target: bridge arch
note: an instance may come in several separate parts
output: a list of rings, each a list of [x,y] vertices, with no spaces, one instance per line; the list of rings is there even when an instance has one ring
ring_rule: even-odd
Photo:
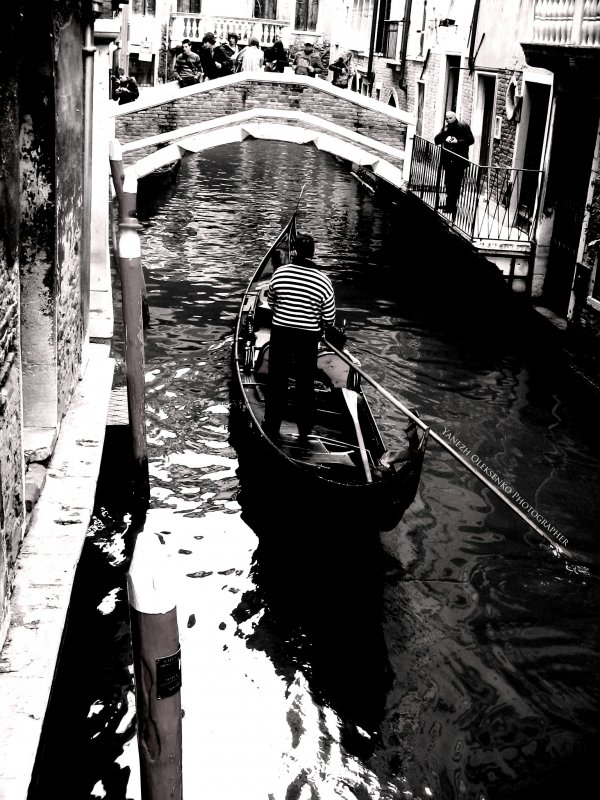
[[[256,72],[229,76],[182,89],[175,83],[169,83],[148,92],[135,102],[113,109],[116,138],[121,142],[125,163],[130,171],[140,177],[185,154],[248,138],[265,138],[313,145],[336,156],[366,168],[399,187],[408,177],[410,146],[415,128],[412,115],[364,96],[336,87],[325,81],[302,76]]]

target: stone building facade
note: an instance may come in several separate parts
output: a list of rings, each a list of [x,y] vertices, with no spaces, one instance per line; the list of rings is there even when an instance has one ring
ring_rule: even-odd
[[[506,184],[506,210],[534,228],[530,261],[529,291],[534,302],[556,317],[559,324],[597,333],[600,310],[600,277],[598,269],[598,184],[600,99],[594,75],[600,66],[600,25],[595,4],[579,0],[566,5],[559,0],[469,0],[428,3],[423,0],[380,0],[375,19],[373,0],[332,0],[337,7],[332,34],[332,59],[340,54],[349,59],[354,74],[352,89],[415,114],[416,134],[431,141],[442,125],[444,114],[449,107],[471,126],[475,140],[469,159],[492,176],[502,174]]]
[[[86,112],[85,71],[93,57],[93,24],[103,5],[89,0],[30,0],[8,5],[3,11],[5,38],[0,53],[0,211],[2,219],[0,251],[0,647],[4,640],[10,619],[10,601],[15,579],[16,559],[27,530],[30,511],[44,479],[44,470],[59,434],[61,422],[80,379],[89,315],[89,223],[85,192]]]

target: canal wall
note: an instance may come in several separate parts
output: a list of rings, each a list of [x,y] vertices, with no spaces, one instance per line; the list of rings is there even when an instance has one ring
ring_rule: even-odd
[[[0,716],[4,727],[0,745],[0,798],[26,799],[70,599],[73,576],[87,532],[94,498],[114,364],[107,344],[93,343],[89,326],[89,204],[85,204],[89,185],[85,155],[86,129],[92,115],[91,84],[93,53],[93,3],[32,1],[4,8],[5,41],[0,51],[0,391]]]
[[[405,149],[408,138],[407,134],[414,121],[412,115],[344,89],[340,89],[323,80],[284,74],[273,77],[268,73],[248,73],[251,77],[240,74],[205,82],[195,87],[180,89],[175,82],[159,88],[156,92],[148,92],[139,101],[114,108],[116,136],[123,145],[138,140],[219,119],[225,123],[227,117],[244,112],[265,110],[303,113],[343,128],[348,132],[370,138],[384,145],[401,150]],[[133,159],[129,154],[125,160],[130,163]]]

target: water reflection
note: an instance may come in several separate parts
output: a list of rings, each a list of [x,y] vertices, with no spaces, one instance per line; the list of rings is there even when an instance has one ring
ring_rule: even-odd
[[[597,586],[568,573],[547,545],[440,449],[430,446],[419,494],[396,529],[377,537],[367,520],[343,519],[343,510],[306,507],[270,478],[256,494],[245,492],[242,462],[237,477],[243,518],[258,537],[248,574],[250,582],[231,614],[249,651],[266,655],[287,686],[286,716],[292,737],[290,757],[302,741],[302,726],[328,744],[337,728],[345,752],[361,760],[335,770],[319,745],[294,767],[286,760],[284,785],[299,795],[307,779],[317,793],[331,782],[376,796],[400,797],[405,791],[445,798],[508,797],[523,790],[546,797],[562,766],[575,786],[574,752],[589,752],[598,730]],[[143,217],[147,235],[156,247],[146,260],[153,321],[148,341],[149,360],[165,383],[184,365],[192,369],[175,382],[189,403],[178,413],[163,387],[151,408],[166,413],[176,438],[163,445],[176,451],[194,439],[193,407],[201,398],[226,403],[224,388],[229,377],[228,348],[239,299],[257,263],[295,203],[300,184],[307,183],[299,227],[309,227],[317,242],[317,258],[334,280],[340,315],[346,317],[352,346],[374,378],[420,412],[438,433],[449,430],[569,538],[569,545],[597,558],[598,448],[563,391],[557,369],[540,356],[526,322],[509,300],[496,273],[406,207],[373,198],[325,154],[279,143],[244,142],[186,162],[175,194],[170,188]],[[375,392],[368,395],[385,437],[392,441],[403,424],[402,416]],[[238,490],[232,483],[220,493],[222,502]],[[193,488],[193,471],[183,485]]]
[[[391,677],[382,626],[384,556],[377,531],[370,520],[340,505],[315,501],[314,497],[300,496],[296,487],[283,482],[267,464],[257,463],[256,457],[245,451],[238,438],[240,492],[238,496],[243,518],[258,536],[259,544],[255,551],[252,566],[253,590],[245,594],[234,615],[239,621],[259,607],[264,611],[247,644],[268,654],[278,672],[291,683],[299,669],[308,682],[315,701],[334,710],[341,722],[341,743],[350,752],[363,758],[371,755],[377,743]]]
[[[544,541],[440,448],[429,445],[418,495],[394,530],[380,534],[365,520],[296,496],[232,447],[229,438],[230,349],[237,306],[254,268],[294,206],[301,183],[307,183],[300,222],[316,236],[317,256],[335,283],[340,316],[347,317],[350,342],[368,373],[419,413],[440,434],[448,429],[569,539],[569,546],[600,563],[598,538],[600,446],[594,413],[586,413],[564,389],[559,366],[536,346],[535,332],[503,292],[497,274],[407,204],[373,197],[331,156],[292,144],[247,141],[184,160],[177,185],[145,198],[140,208],[151,319],[146,341],[148,433],[152,494],[148,533],[158,537],[177,578],[182,645],[186,793],[218,798],[408,798],[487,799],[580,797],[594,770],[600,727],[599,589],[596,578],[571,574]],[[403,425],[402,414],[367,387],[370,403],[390,448]],[[125,797],[104,761],[89,784],[111,786],[115,800]],[[136,763],[135,743],[131,742],[120,762]],[[243,470],[260,480],[251,492]],[[136,796],[133,777],[125,796]]]

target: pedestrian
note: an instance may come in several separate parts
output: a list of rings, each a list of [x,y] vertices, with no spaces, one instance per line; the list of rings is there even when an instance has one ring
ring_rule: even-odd
[[[248,46],[243,51],[241,55],[241,71],[255,71],[261,69],[264,61],[264,55],[257,38],[251,37],[248,42]]]
[[[272,47],[266,52],[265,71],[270,72],[283,73],[289,63],[286,52],[281,39],[277,38]]]
[[[446,204],[441,206],[441,210],[454,215],[456,211],[464,174],[468,164],[469,147],[473,144],[474,138],[470,127],[467,123],[459,121],[455,112],[447,111],[445,115],[445,123],[443,128],[434,138],[435,145],[442,145],[441,156],[441,164],[444,170],[444,175],[446,194]]]
[[[222,48],[217,46],[215,34],[208,31],[203,37],[201,45],[200,56],[203,71],[206,80],[210,80],[225,75],[230,74],[232,70],[232,66],[231,62],[222,50]]]
[[[117,100],[119,104],[125,104],[136,100],[139,96],[139,88],[137,82],[134,77],[125,75],[125,71],[122,67],[118,69],[118,76],[113,78],[113,99]]]
[[[297,53],[292,64],[297,75],[307,75],[313,77],[322,72],[322,67],[319,55],[314,52],[314,47],[312,42],[309,41],[304,43],[304,50]]]
[[[348,66],[342,56],[339,56],[329,67],[333,74],[332,81],[332,85],[347,89],[350,75]]]
[[[295,380],[296,418],[300,442],[305,444],[312,429],[314,410],[314,378],[316,367],[319,341],[326,327],[334,323],[336,311],[334,292],[330,279],[319,269],[312,259],[314,254],[314,240],[310,235],[298,233],[295,240],[295,253],[290,263],[278,267],[270,282],[267,294],[268,303],[273,312],[273,317],[269,348],[269,371],[264,430],[272,438],[277,438],[286,409],[288,379],[293,373]]]
[[[174,71],[180,87],[184,87],[195,84],[200,82],[202,76],[201,63],[199,55],[193,51],[190,40],[186,38],[182,42],[182,46],[183,52],[177,56],[174,67]]]
[[[222,44],[220,48],[222,52],[231,64],[230,73],[238,72],[241,66],[241,60],[242,48],[239,47],[239,35],[233,32],[227,35],[227,43]]]

